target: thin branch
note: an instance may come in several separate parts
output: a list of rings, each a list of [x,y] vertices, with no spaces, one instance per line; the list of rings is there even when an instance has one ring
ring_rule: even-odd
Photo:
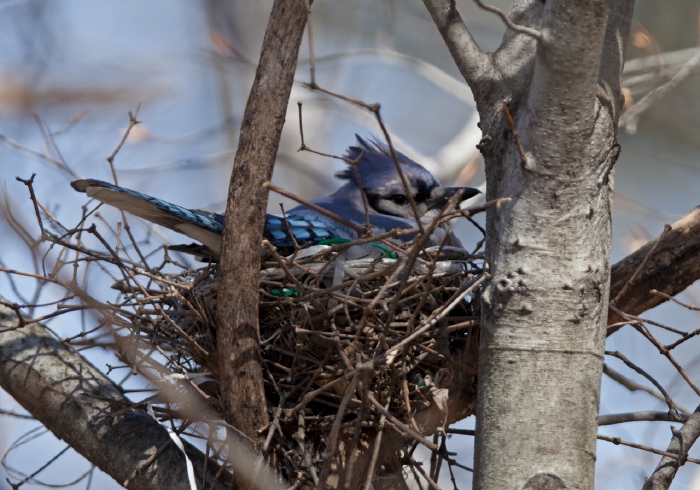
[[[678,422],[688,420],[689,415],[685,414],[678,414],[674,412],[644,411],[638,412],[623,413],[604,415],[600,415],[598,419],[598,425],[601,426],[612,425],[630,422],[643,421],[661,421]]]
[[[631,391],[642,391],[647,393],[659,400],[666,402],[664,396],[650,388],[639,383],[631,379],[626,377],[606,364],[603,365],[603,373],[624,387]],[[681,406],[674,402],[672,403],[673,408],[685,415],[690,413],[690,410]]]
[[[675,368],[691,389],[696,392],[696,394],[700,395],[700,389],[688,374],[683,367],[674,357],[668,349],[651,334],[641,321],[637,322],[633,322],[630,324],[646,338],[658,349],[659,353],[666,357]]]
[[[670,93],[681,83],[700,69],[700,50],[698,53],[693,57],[666,83],[650,91],[632,107],[621,116],[620,127],[631,133],[636,132],[638,119],[643,112],[647,110],[650,106]]]
[[[626,441],[618,437],[613,437],[602,435],[598,435],[597,438],[604,441],[610,442],[616,445],[623,445],[637,449],[643,450],[649,452],[656,454],[662,455],[669,458],[673,461],[680,459],[677,455],[671,452],[667,451],[658,450],[650,447]],[[695,459],[687,458],[686,462],[687,461],[695,463],[700,465],[700,460]],[[649,490],[645,485],[644,489]]]
[[[682,302],[675,298],[671,296],[656,290],[655,289],[650,290],[650,294],[657,295],[661,297],[666,300],[669,300],[688,309],[692,311],[700,311],[700,307],[698,307]]]
[[[118,185],[118,181],[117,174],[116,170],[114,166],[114,160],[123,146],[127,140],[133,128],[141,122],[137,120],[137,118],[140,108],[140,104],[138,104],[136,109],[134,113],[130,112],[128,113],[129,117],[129,124],[124,132],[120,141],[115,149],[111,155],[107,158],[114,181],[115,184]]]
[[[509,29],[530,36],[540,42],[544,40],[544,34],[542,31],[513,23],[509,18],[506,13],[494,6],[485,4],[482,0],[474,0],[477,5],[484,10],[488,11],[497,15]]]
[[[617,351],[614,352],[610,351],[606,351],[605,354],[614,357],[616,357],[621,360],[629,367],[633,370],[647,379],[659,390],[663,396],[665,401],[671,410],[673,409],[673,401],[661,384],[654,378],[644,370],[632,362],[625,356],[621,353]]]
[[[693,47],[684,49],[657,54],[653,54],[648,56],[627,60],[624,67],[624,74],[629,75],[636,72],[643,71],[657,71],[661,68],[671,66],[675,67],[675,71],[678,71],[679,67],[687,63],[692,58],[700,52],[700,48]]]

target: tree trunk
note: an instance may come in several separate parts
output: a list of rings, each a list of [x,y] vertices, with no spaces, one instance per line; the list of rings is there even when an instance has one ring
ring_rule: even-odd
[[[451,2],[425,0],[461,71],[474,92],[484,136],[479,146],[486,161],[487,199],[510,197],[511,202],[487,215],[487,256],[493,278],[484,293],[481,334],[474,489],[528,488],[593,488],[597,420],[609,292],[612,186],[612,170],[619,151],[615,136],[619,113],[623,42],[629,30],[633,1],[529,1],[516,4],[509,17],[519,31],[508,30],[500,48],[490,57],[479,52]]]
[[[219,355],[221,396],[226,420],[247,436],[251,448],[260,449],[262,442],[259,431],[268,421],[260,348],[258,313],[260,261],[260,245],[266,213],[268,190],[263,184],[271,178],[295,72],[299,48],[306,23],[308,2],[304,0],[275,0],[263,42],[262,52],[244,115],[238,149],[235,159],[227,203],[220,271],[217,317],[217,346]]]

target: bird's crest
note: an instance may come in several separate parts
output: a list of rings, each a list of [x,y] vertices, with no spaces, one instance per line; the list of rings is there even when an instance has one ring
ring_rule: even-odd
[[[362,187],[366,189],[379,188],[391,182],[400,182],[398,172],[389,146],[375,138],[368,140],[356,135],[358,146],[350,146],[345,153],[345,157],[350,160],[357,161],[357,166],[360,176]],[[435,177],[422,166],[400,152],[395,151],[397,160],[409,182],[417,183],[421,182],[430,186],[439,185]],[[357,183],[357,176],[354,167],[350,165],[345,169],[335,174],[337,178]]]

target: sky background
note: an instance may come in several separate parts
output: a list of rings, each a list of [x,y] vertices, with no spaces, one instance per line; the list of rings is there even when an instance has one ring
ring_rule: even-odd
[[[35,176],[36,195],[58,219],[72,226],[78,222],[86,197],[73,191],[68,183],[78,177],[112,180],[106,159],[116,148],[134,110],[142,123],[114,159],[120,184],[192,208],[223,210],[238,132],[271,3],[258,0],[222,2],[104,0],[100,2],[0,1],[0,191],[4,208],[0,224],[0,266],[31,272],[41,270],[26,243],[6,224],[11,215],[37,237],[38,229],[26,187],[14,178]],[[445,184],[483,186],[483,170],[475,146],[480,137],[470,95],[421,2],[356,0],[351,2],[316,2],[313,7],[317,82],[325,88],[369,102],[379,102],[396,147],[427,167]],[[641,117],[635,134],[620,132],[622,152],[616,167],[613,263],[698,205],[700,184],[700,77],[695,75]],[[273,182],[309,199],[325,195],[337,186],[332,175],[343,167],[341,162],[298,150],[300,144],[297,102],[303,102],[305,144],[321,152],[339,154],[359,135],[381,135],[374,117],[357,107],[306,89],[301,83],[309,81],[308,44],[304,42]],[[698,46],[698,1],[639,1],[635,21],[635,45],[629,49],[630,58],[656,56]],[[3,415],[0,419],[0,454],[22,438],[29,439],[8,453],[3,463],[27,474],[35,471],[66,446],[49,434],[26,435],[40,424]],[[635,449],[598,442],[597,489],[639,489],[660,458]],[[607,349],[620,351],[656,376],[678,403],[693,411],[700,401],[653,347],[628,328],[609,337]],[[604,377],[601,414],[665,409],[664,404],[644,394],[631,393]],[[460,1],[463,16],[483,50],[497,48],[505,28],[497,18],[466,1]],[[665,450],[670,438],[669,423],[658,422],[602,427],[599,432]],[[49,483],[68,483],[91,466],[69,450],[37,477]],[[664,305],[644,316],[689,332],[699,328],[698,315],[675,305]],[[0,273],[0,294],[19,302],[15,289],[31,299],[34,281]],[[134,218],[130,224],[155,247],[182,239],[166,231],[150,229]],[[698,349],[692,341],[676,354],[694,379],[700,379]],[[700,488],[700,471],[686,464],[672,489]],[[71,488],[121,488],[110,478],[97,472]],[[472,463],[471,438],[454,438],[451,446],[469,467]],[[474,228],[460,222],[455,230],[467,245],[481,238]],[[100,368],[119,362],[107,352],[89,351],[88,356]],[[106,300],[113,295],[109,281],[92,280],[92,293]],[[46,287],[36,299],[40,304],[56,300],[64,294],[58,287]],[[678,298],[700,306],[700,293],[695,285]],[[60,335],[68,335],[77,327],[60,319],[51,325]],[[7,394],[0,392],[0,408],[22,411]],[[288,210],[292,201],[271,195],[270,212],[279,212],[280,201]],[[640,382],[644,381],[616,361],[605,359],[611,367]],[[121,219],[120,213],[104,208],[100,211],[109,224]],[[0,488],[6,488],[7,471],[0,468]],[[499,0],[493,3],[507,10],[511,3]],[[472,475],[458,475],[465,487]],[[645,89],[636,88],[632,95],[639,97]],[[461,426],[474,427],[473,417]]]

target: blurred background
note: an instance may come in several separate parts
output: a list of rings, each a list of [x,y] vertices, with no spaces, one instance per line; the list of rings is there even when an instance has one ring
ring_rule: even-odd
[[[0,238],[0,268],[43,274],[52,250],[34,241],[41,237],[26,186],[14,178],[34,178],[37,199],[65,226],[76,226],[87,198],[71,189],[68,182],[82,177],[113,180],[107,159],[119,145],[132,112],[139,121],[114,159],[119,184],[187,207],[223,211],[241,120],[271,5],[270,0],[184,2],[171,0],[86,2],[75,0],[0,1]],[[420,0],[317,2],[312,6],[316,81],[321,87],[370,103],[378,102],[396,148],[426,166],[445,184],[484,186],[483,165],[475,147],[480,137],[471,95]],[[700,75],[691,76],[637,118],[629,118],[619,136],[623,151],[617,164],[613,261],[618,261],[700,203]],[[382,136],[374,116],[360,108],[303,86],[311,80],[308,36],[303,45],[273,181],[306,199],[319,198],[338,187],[333,175],[345,165],[337,160],[300,151],[299,101],[302,105],[305,143],[314,150],[339,155],[354,141],[354,134]],[[700,10],[697,0],[641,1],[637,4],[626,82],[629,105],[670,79],[698,51]],[[0,488],[8,488],[5,478],[15,483],[37,472],[24,488],[36,488],[41,482],[73,488],[122,488],[100,472],[45,431],[38,422],[12,415],[0,416]],[[655,348],[631,329],[623,329],[609,338],[607,350],[618,350],[653,375],[683,407],[693,411],[700,400]],[[602,441],[598,443],[597,489],[638,489],[660,460],[657,455]],[[20,276],[0,273],[0,295],[22,304],[50,303],[64,297],[62,289]],[[643,393],[632,393],[604,376],[600,414],[666,409],[664,403]],[[500,20],[469,1],[457,1],[468,27],[484,51],[496,50],[505,29]],[[639,422],[600,428],[600,433],[666,450],[670,437],[669,422]],[[685,331],[700,329],[699,314],[668,303],[644,316]],[[154,249],[183,238],[131,218],[133,230]],[[674,352],[691,377],[700,379],[699,350],[691,342]],[[700,488],[700,469],[690,463],[681,469],[672,489]],[[449,450],[458,452],[460,462],[472,467],[472,439],[455,437]],[[85,354],[101,370],[121,363],[108,352],[92,349]],[[469,248],[482,237],[473,226],[458,222],[456,232]],[[110,282],[96,279],[90,284],[92,294],[106,301],[115,296]],[[50,325],[60,336],[81,331],[78,325],[60,318]],[[0,409],[18,414],[26,413],[7,394],[0,392]],[[641,383],[650,384],[614,359],[605,359],[610,367]],[[122,215],[104,206],[100,226],[115,225]],[[268,210],[289,209],[294,203],[272,194]],[[700,306],[700,294],[695,285],[678,299]],[[471,473],[455,474],[461,487],[470,487]],[[127,374],[116,369],[109,375],[118,382]],[[507,11],[511,2],[493,0],[493,4]],[[462,422],[461,428],[473,428],[473,418]],[[52,306],[29,311],[39,314],[56,308]]]

